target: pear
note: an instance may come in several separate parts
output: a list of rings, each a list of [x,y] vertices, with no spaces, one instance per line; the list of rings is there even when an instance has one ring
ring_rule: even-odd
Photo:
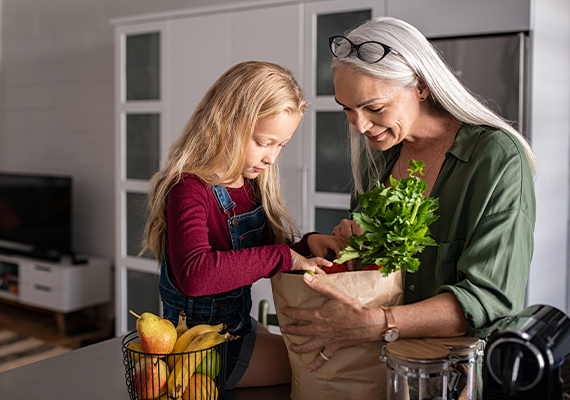
[[[140,345],[145,353],[158,354],[169,354],[173,349],[178,336],[176,329],[173,323],[167,319],[161,318],[149,312],[145,312],[140,316],[129,310],[131,314],[138,318],[136,324],[136,328],[138,333]]]

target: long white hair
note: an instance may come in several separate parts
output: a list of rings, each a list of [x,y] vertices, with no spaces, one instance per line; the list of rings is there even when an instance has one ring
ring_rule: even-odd
[[[524,136],[509,124],[505,119],[498,115],[485,105],[483,100],[469,91],[455,76],[450,68],[435,48],[417,28],[401,20],[389,17],[379,17],[370,20],[355,28],[346,35],[353,43],[357,44],[367,41],[375,41],[391,47],[399,53],[392,52],[379,62],[371,64],[361,60],[354,53],[344,58],[334,58],[331,67],[333,72],[343,65],[349,65],[362,73],[383,80],[387,80],[407,88],[416,87],[419,78],[430,88],[430,99],[435,105],[448,113],[454,118],[462,122],[479,125],[486,125],[507,131],[519,140],[525,151],[532,173],[536,174],[537,162],[530,145]],[[361,145],[365,146],[365,162],[373,171],[373,175],[379,176],[379,172],[385,167],[374,156],[373,150],[368,141],[362,140],[362,136],[351,125],[351,151],[352,169],[357,192],[361,192],[368,189],[362,187],[360,177],[362,157]]]

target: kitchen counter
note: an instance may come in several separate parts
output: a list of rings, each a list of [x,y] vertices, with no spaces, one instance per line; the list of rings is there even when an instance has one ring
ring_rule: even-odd
[[[41,399],[120,400],[129,400],[121,347],[123,337],[118,337],[41,361],[0,373],[0,391],[2,399],[32,400]],[[225,392],[223,400],[290,400],[290,385],[281,385],[261,388],[244,388]]]

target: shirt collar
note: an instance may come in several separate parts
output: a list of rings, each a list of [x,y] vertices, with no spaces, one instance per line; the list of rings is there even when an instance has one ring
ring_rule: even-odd
[[[468,162],[473,152],[480,135],[482,131],[482,127],[475,125],[463,123],[458,132],[457,133],[454,143],[448,151],[450,153],[458,159],[464,162]]]

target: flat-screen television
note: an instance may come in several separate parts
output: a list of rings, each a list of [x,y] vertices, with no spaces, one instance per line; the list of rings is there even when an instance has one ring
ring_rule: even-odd
[[[59,259],[60,254],[71,253],[72,209],[72,178],[64,176],[54,176],[37,174],[7,173],[0,172],[0,251],[7,253],[25,254],[34,257],[50,259]]]

